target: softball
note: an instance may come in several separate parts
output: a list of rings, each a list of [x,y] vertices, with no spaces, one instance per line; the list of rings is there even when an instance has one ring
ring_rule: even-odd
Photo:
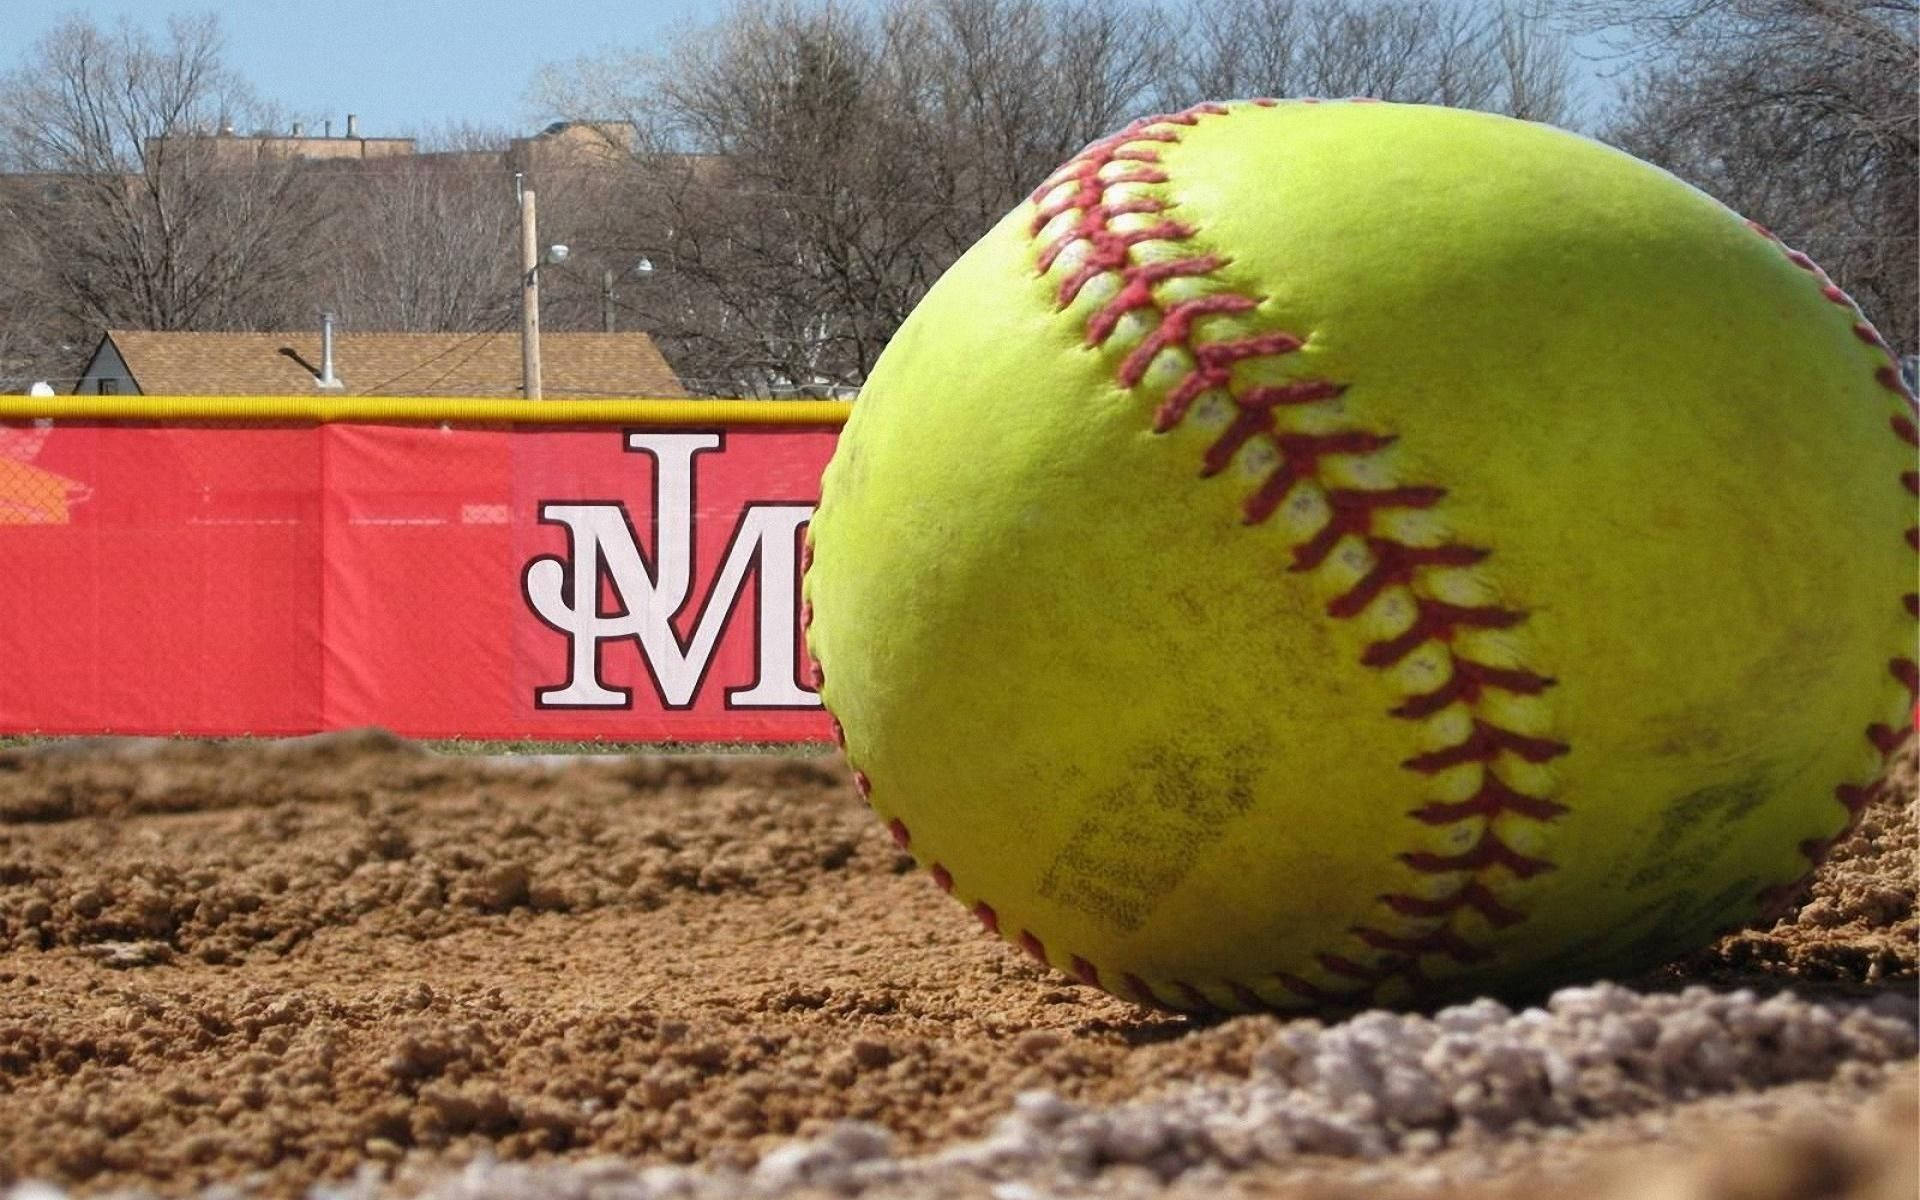
[[[1812,262],[1675,177],[1578,135],[1483,113],[1369,102],[1251,101],[1144,119],[1080,152],[960,259],[904,323],[870,376],[824,478],[804,587],[808,645],[859,787],[901,844],[988,927],[1060,970],[1134,1001],[1187,1011],[1423,1006],[1475,992],[1523,998],[1553,984],[1645,968],[1755,917],[1790,891],[1855,814],[1909,716],[1915,686],[1914,405],[1881,338]]]

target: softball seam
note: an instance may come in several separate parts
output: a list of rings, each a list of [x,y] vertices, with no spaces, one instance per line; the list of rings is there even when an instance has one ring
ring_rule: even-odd
[[[1786,245],[1773,231],[1757,221],[1746,220],[1747,227],[1774,245],[1790,263],[1810,275],[1828,301],[1845,309],[1853,319],[1852,331],[1859,341],[1878,352],[1884,361],[1875,365],[1874,381],[1899,401],[1900,407],[1890,418],[1891,433],[1910,447],[1920,449],[1920,431],[1916,430],[1916,398],[1902,379],[1894,352],[1856,304],[1807,254]],[[1764,914],[1782,914],[1795,901],[1826,854],[1853,831],[1874,794],[1872,785],[1841,784],[1834,789],[1834,798],[1847,813],[1843,826],[1830,837],[1804,839],[1797,848],[1808,863],[1805,873],[1794,880],[1764,889],[1758,897]],[[1887,662],[1888,673],[1905,689],[1910,709],[1920,698],[1920,662],[1898,654]],[[1885,723],[1868,725],[1864,736],[1880,757],[1883,769],[1905,735]],[[1920,472],[1910,467],[1899,475],[1899,484],[1909,496],[1920,498]],[[1901,597],[1901,604],[1909,617],[1920,617],[1920,593],[1908,592]],[[1920,526],[1909,526],[1903,536],[1909,549],[1920,553]]]
[[[1355,425],[1336,409],[1348,382],[1309,376],[1253,385],[1234,378],[1304,349],[1312,334],[1266,328],[1238,337],[1208,337],[1200,322],[1255,313],[1265,298],[1233,290],[1220,275],[1230,260],[1218,253],[1184,254],[1198,230],[1172,217],[1172,202],[1142,188],[1169,183],[1159,150],[1202,119],[1230,114],[1224,105],[1203,105],[1178,113],[1146,118],[1086,148],[1034,191],[1030,237],[1047,237],[1036,259],[1040,276],[1070,258],[1055,299],[1064,313],[1097,278],[1118,284],[1086,321],[1085,345],[1103,348],[1136,313],[1152,323],[1117,366],[1117,383],[1139,390],[1165,354],[1184,368],[1153,414],[1154,432],[1169,433],[1215,397],[1232,405],[1201,462],[1201,477],[1219,476],[1238,460],[1266,466],[1240,508],[1246,525],[1266,524],[1287,504],[1307,501],[1321,518],[1316,530],[1292,544],[1290,571],[1314,573],[1338,558],[1357,575],[1324,606],[1329,617],[1346,621],[1399,609],[1400,628],[1367,644],[1360,664],[1375,670],[1393,669],[1427,646],[1437,647],[1446,669],[1439,685],[1405,695],[1390,717],[1425,723],[1456,709],[1453,740],[1403,759],[1402,769],[1428,778],[1463,766],[1477,771],[1476,786],[1465,800],[1430,799],[1407,816],[1433,828],[1479,823],[1471,844],[1456,854],[1408,849],[1398,859],[1417,874],[1459,878],[1458,886],[1432,894],[1392,892],[1378,896],[1379,916],[1348,929],[1354,946],[1314,954],[1321,980],[1275,969],[1256,981],[1217,981],[1243,1007],[1267,1008],[1254,984],[1271,982],[1313,1007],[1362,1005],[1391,980],[1403,980],[1417,996],[1430,986],[1427,960],[1468,967],[1490,956],[1458,927],[1468,910],[1497,930],[1520,923],[1525,915],[1499,898],[1496,873],[1523,880],[1553,869],[1552,860],[1515,848],[1499,827],[1502,817],[1547,823],[1567,810],[1555,800],[1511,779],[1513,760],[1539,766],[1570,752],[1564,741],[1507,727],[1485,710],[1489,693],[1539,697],[1555,680],[1516,664],[1480,661],[1457,644],[1465,630],[1509,630],[1527,619],[1520,608],[1448,600],[1432,583],[1433,573],[1477,569],[1491,552],[1444,534],[1421,545],[1387,532],[1389,513],[1434,510],[1447,494],[1440,486],[1377,478],[1365,486],[1341,485],[1330,465],[1375,459],[1397,440],[1397,433]],[[1207,291],[1163,300],[1154,290],[1174,278],[1206,281]],[[1127,987],[1144,998],[1177,1009],[1140,980],[1128,976]],[[1195,982],[1171,981],[1188,1004],[1205,994]],[[1177,248],[1144,256],[1143,242]]]

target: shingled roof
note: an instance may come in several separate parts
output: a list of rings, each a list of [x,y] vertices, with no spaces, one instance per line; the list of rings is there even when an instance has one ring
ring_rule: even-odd
[[[507,397],[522,395],[522,361],[518,333],[334,333],[334,372],[342,388],[320,388],[321,334],[317,331],[285,333],[222,333],[110,330],[101,348],[116,350],[130,377],[120,390],[151,395],[271,395],[275,396],[416,395]],[[558,332],[542,334],[542,391],[549,398],[680,397],[687,393],[647,334]],[[96,351],[96,367],[112,362]]]

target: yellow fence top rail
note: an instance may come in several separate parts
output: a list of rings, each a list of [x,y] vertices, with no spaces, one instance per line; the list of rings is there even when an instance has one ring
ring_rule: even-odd
[[[825,400],[682,399],[525,400],[508,398],[348,396],[344,397],[228,396],[65,395],[48,397],[0,396],[0,420],[35,419],[292,421],[381,423],[426,422],[557,424],[839,426],[847,419],[852,402]]]

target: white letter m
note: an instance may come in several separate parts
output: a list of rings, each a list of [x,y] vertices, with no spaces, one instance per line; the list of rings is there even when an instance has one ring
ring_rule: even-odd
[[[726,707],[773,708],[818,707],[820,699],[797,680],[797,531],[812,517],[812,505],[762,503],[745,506],[689,637],[683,641],[672,624],[691,599],[694,520],[694,456],[722,447],[722,434],[627,433],[626,448],[654,458],[654,563],[650,565],[622,502],[542,502],[540,521],[566,527],[569,545],[565,556],[539,556],[527,564],[523,578],[526,597],[537,617],[569,639],[569,671],[565,685],[535,690],[537,708],[631,708],[631,690],[606,686],[600,675],[601,646],[610,641],[634,638],[665,708],[690,708],[710,668],[717,645],[741,597],[748,571],[758,561],[756,668],[753,684],[727,692]],[[600,612],[602,578],[611,586],[616,612]]]

